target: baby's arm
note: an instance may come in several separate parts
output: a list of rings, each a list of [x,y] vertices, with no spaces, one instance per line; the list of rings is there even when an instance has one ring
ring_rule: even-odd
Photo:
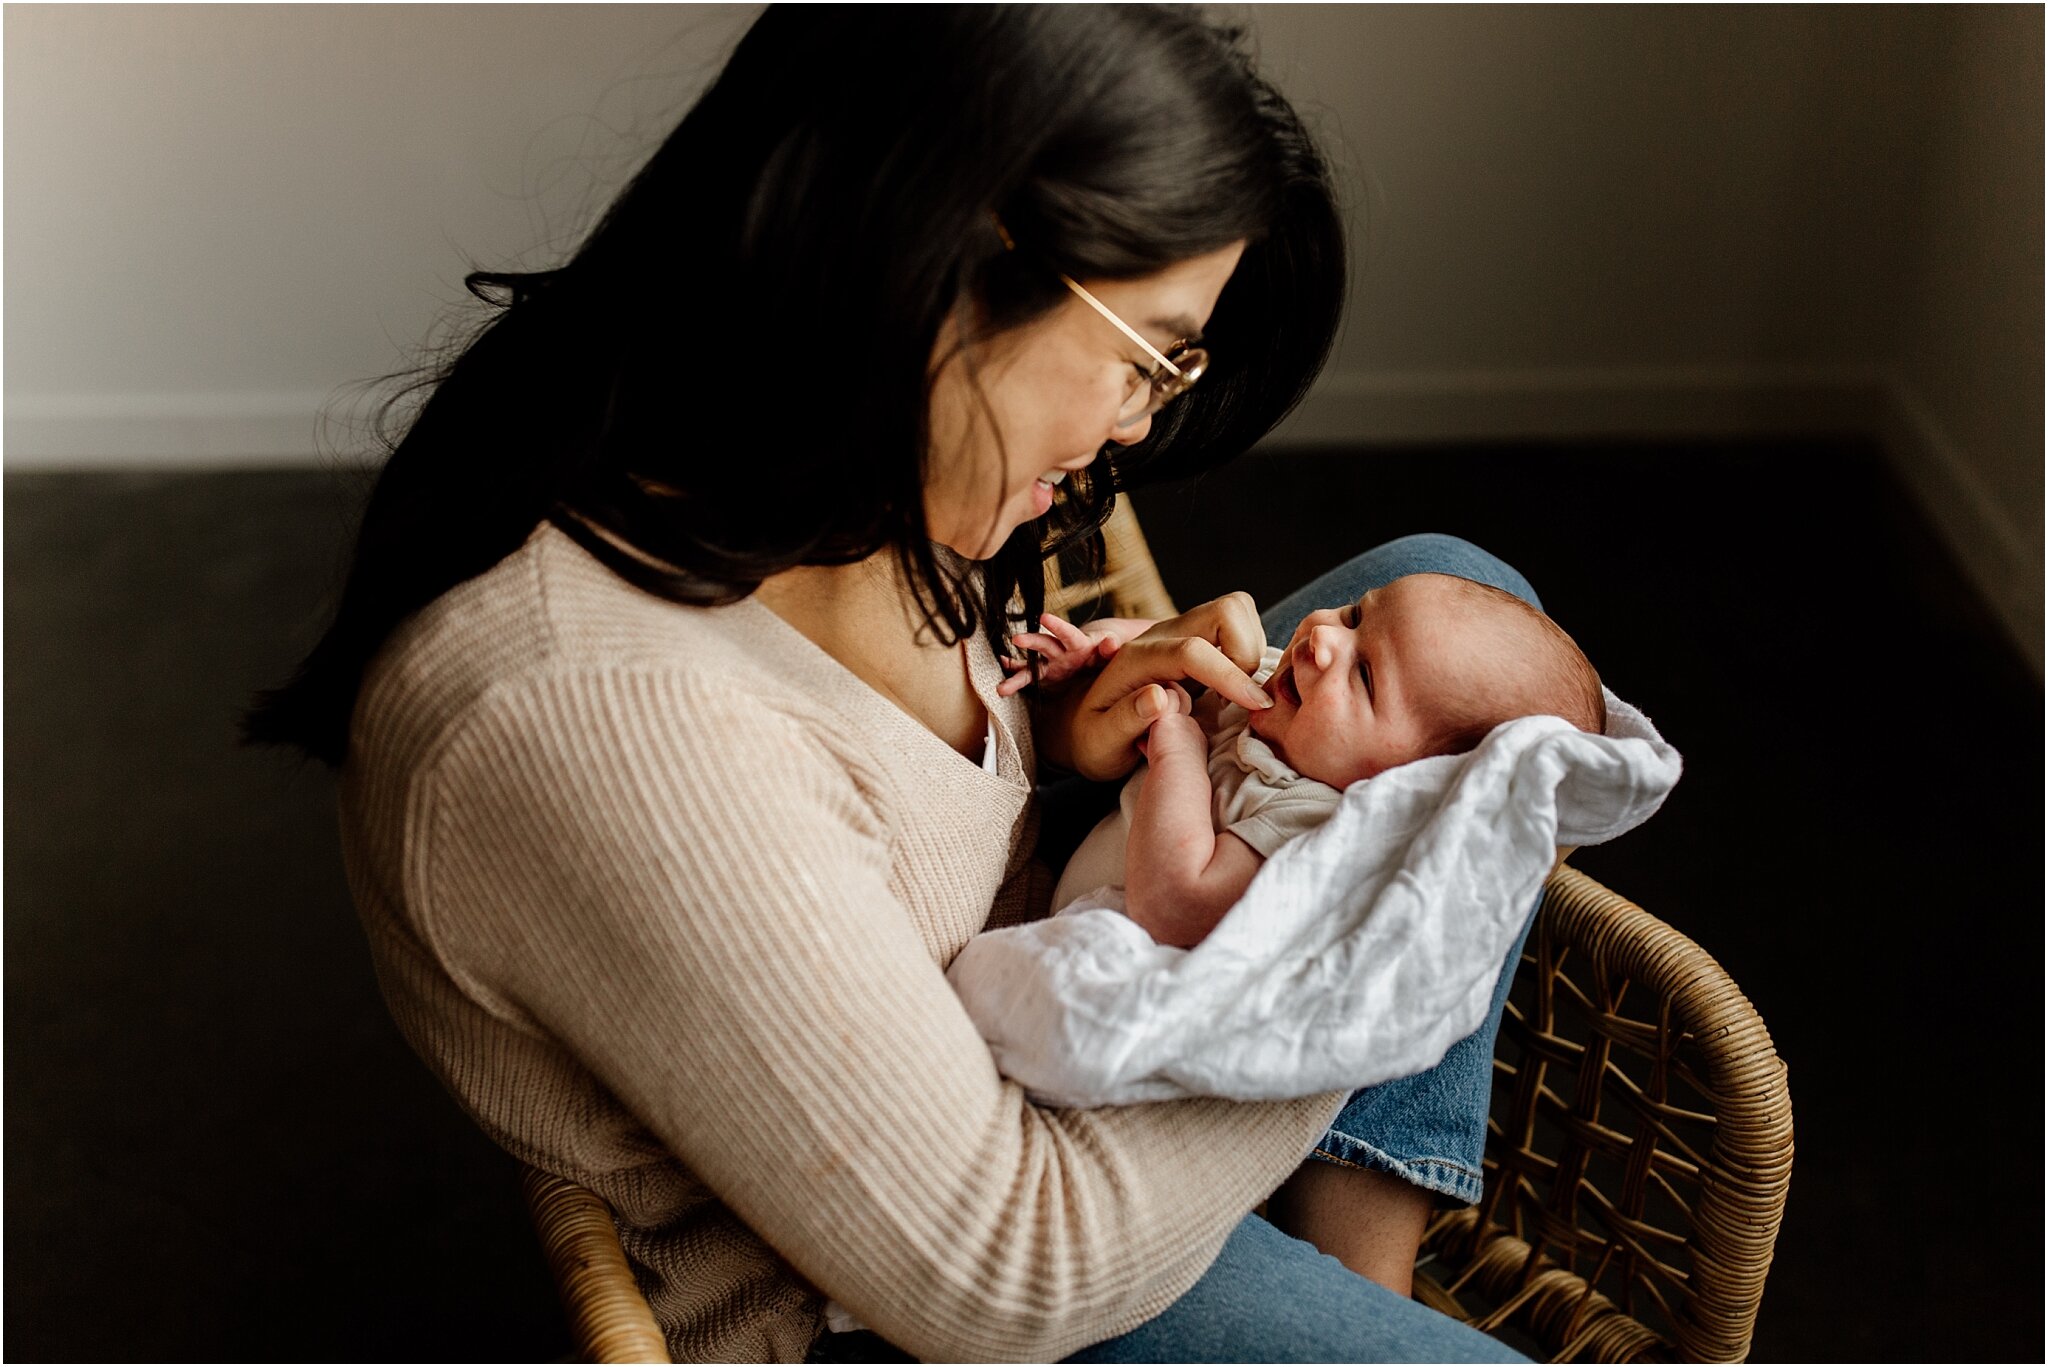
[[[1146,744],[1149,770],[1136,802],[1126,852],[1126,912],[1160,943],[1190,948],[1199,943],[1244,893],[1264,859],[1237,835],[1215,832],[1211,811],[1212,792],[1206,766],[1208,742],[1201,726],[1183,711],[1173,710],[1153,720]]]
[[[1122,645],[1142,634],[1156,623],[1143,619],[1100,618],[1080,629],[1053,613],[1043,613],[1041,619],[1042,632],[1014,634],[1010,640],[1020,650],[1040,655],[1038,682],[1048,688],[1109,659]],[[1012,674],[998,685],[998,696],[1005,696],[1022,690],[1034,681],[1022,656],[1005,656],[1001,664]]]

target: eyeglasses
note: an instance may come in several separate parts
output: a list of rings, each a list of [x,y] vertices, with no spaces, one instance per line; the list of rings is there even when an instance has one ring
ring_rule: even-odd
[[[1172,345],[1167,353],[1162,353],[1076,281],[1063,273],[1059,277],[1066,286],[1145,351],[1158,364],[1150,370],[1133,365],[1133,370],[1143,383],[1133,385],[1119,411],[1117,424],[1120,428],[1134,425],[1190,389],[1206,371],[1208,359],[1207,351],[1184,340]]]
[[[1117,416],[1118,428],[1133,426],[1189,390],[1205,373],[1209,360],[1207,351],[1184,340],[1174,343],[1163,353],[1070,276],[1061,273],[1058,278],[1077,296],[1116,327],[1157,363],[1149,370],[1133,363],[1134,378]],[[1006,250],[1015,251],[1015,243],[998,217],[994,224]]]

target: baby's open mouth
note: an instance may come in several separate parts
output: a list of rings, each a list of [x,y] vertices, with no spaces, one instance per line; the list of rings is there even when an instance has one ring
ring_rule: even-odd
[[[1269,693],[1297,708],[1301,707],[1301,698],[1294,682],[1291,662],[1284,663],[1269,679],[1266,686]]]

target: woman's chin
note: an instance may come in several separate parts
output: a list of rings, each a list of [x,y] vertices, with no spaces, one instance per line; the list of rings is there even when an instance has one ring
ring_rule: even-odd
[[[985,541],[973,541],[965,537],[948,538],[944,537],[933,538],[940,544],[945,546],[966,560],[974,562],[984,562],[990,560],[1002,549],[1008,539],[1004,538]]]
[[[932,541],[947,548],[968,561],[985,561],[991,558],[1000,550],[1019,523],[1007,515],[994,527],[984,522],[974,526],[932,530],[929,534]]]
[[[981,561],[993,558],[1021,527],[1043,521],[1056,501],[1056,489],[1035,479],[1025,489],[1014,494],[1004,503],[993,526],[985,522],[931,533],[933,540],[948,547],[968,560]]]

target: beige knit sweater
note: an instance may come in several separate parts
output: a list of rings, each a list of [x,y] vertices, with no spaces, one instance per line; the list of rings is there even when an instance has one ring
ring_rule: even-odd
[[[545,527],[492,571],[446,594],[401,628],[374,662],[355,714],[341,800],[346,863],[386,998],[406,1037],[490,1136],[521,1160],[586,1184],[610,1201],[677,1360],[800,1360],[818,1331],[824,1293],[915,1355],[958,1360],[1055,1359],[1158,1314],[1200,1275],[1236,1222],[1293,1169],[1335,1111],[1336,1096],[1261,1106],[1202,1100],[1087,1112],[1038,1110],[1001,1077],[942,975],[953,954],[992,918],[1031,914],[1033,748],[1021,700],[994,696],[1000,670],[984,642],[971,645],[974,682],[997,723],[997,772],[965,759],[757,602],[710,610],[674,606],[623,584],[560,532]]]

